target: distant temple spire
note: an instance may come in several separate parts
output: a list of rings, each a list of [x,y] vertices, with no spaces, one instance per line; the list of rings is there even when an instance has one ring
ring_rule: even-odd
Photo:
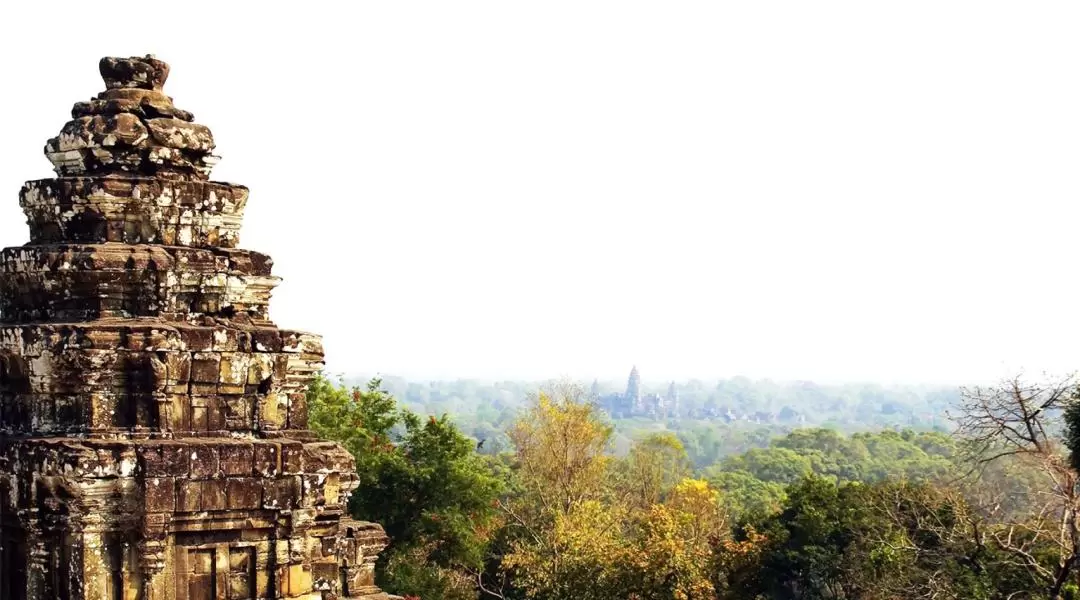
[[[626,392],[626,397],[634,409],[638,408],[641,402],[640,375],[635,365],[631,371],[629,377]]]
[[[630,371],[630,380],[626,382],[626,397],[632,399],[636,405],[638,400],[642,399],[642,377],[637,372],[637,366],[634,366]]]
[[[616,393],[600,394],[598,383],[593,384],[593,395],[598,405],[614,418],[628,418],[643,417],[657,419],[664,419],[677,418],[679,414],[678,399],[674,381],[670,386],[666,397],[654,392],[646,393],[642,385],[638,369],[634,366],[630,373],[625,393]]]

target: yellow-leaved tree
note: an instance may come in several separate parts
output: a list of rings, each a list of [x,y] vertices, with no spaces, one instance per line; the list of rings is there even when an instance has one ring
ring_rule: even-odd
[[[673,433],[665,432],[652,434],[634,443],[627,456],[619,465],[615,475],[616,485],[624,491],[626,501],[634,508],[646,510],[653,505],[661,502],[671,490],[673,486],[690,473],[690,462],[684,446]]]
[[[710,600],[715,598],[715,590],[710,575],[715,546],[727,535],[727,517],[720,501],[719,493],[703,480],[684,479],[673,487],[665,503],[652,505],[642,519],[632,558],[633,571],[636,575],[635,594],[639,598],[685,600]]]
[[[622,526],[626,519],[609,501],[611,495],[606,484],[611,457],[606,454],[612,432],[578,385],[558,384],[538,393],[530,409],[508,433],[516,451],[515,470],[517,494],[501,503],[514,536],[501,565],[513,573],[515,585],[532,598],[573,598],[605,600],[621,596],[614,589],[622,584],[618,573],[625,561],[626,544]]]
[[[653,435],[639,441],[624,460],[616,460],[608,452],[613,431],[578,386],[563,384],[542,391],[508,434],[516,452],[514,456],[515,493],[500,502],[510,532],[500,564],[518,592],[536,600],[707,600],[716,597],[710,574],[716,546],[726,537],[728,524],[718,491],[703,480],[689,479],[686,452],[674,435]]]

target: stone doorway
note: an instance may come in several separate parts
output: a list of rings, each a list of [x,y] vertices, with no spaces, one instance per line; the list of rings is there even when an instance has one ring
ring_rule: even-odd
[[[256,574],[256,548],[252,546],[231,546],[227,544],[212,544],[192,547],[180,547],[177,551],[177,597],[187,600],[251,600],[264,596],[267,590],[258,590],[258,578]]]

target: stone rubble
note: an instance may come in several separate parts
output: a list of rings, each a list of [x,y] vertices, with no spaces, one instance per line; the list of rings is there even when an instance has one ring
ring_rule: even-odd
[[[0,251],[0,598],[7,600],[92,600],[387,599],[374,584],[374,562],[388,541],[380,525],[350,520],[346,501],[357,485],[353,459],[339,444],[319,441],[307,428],[305,388],[323,364],[320,337],[276,327],[268,317],[269,299],[275,284],[270,256],[236,248],[248,188],[208,180],[215,158],[213,134],[162,92],[170,67],[153,58],[102,58],[99,68],[107,90],[73,107],[71,119],[44,148],[59,177],[26,183],[19,196],[32,234],[30,244]]]

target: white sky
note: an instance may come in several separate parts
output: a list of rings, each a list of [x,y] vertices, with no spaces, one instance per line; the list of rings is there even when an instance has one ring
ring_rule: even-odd
[[[743,375],[784,379],[964,382],[1008,375],[1015,369],[1062,371],[1080,366],[1080,304],[1076,295],[1080,187],[1080,2],[969,1],[533,2],[302,2],[275,9],[270,3],[164,2],[117,8],[82,2],[6,2],[0,10],[0,114],[5,115],[0,153],[0,245],[19,245],[28,238],[16,197],[22,181],[52,174],[40,148],[63,125],[72,104],[104,89],[95,67],[100,56],[154,53],[174,67],[166,92],[214,131],[223,159],[214,177],[253,188],[241,245],[273,254],[282,283],[272,311],[279,324],[324,334],[330,370],[428,377],[543,378],[562,375],[622,379],[635,363],[646,380]]]

